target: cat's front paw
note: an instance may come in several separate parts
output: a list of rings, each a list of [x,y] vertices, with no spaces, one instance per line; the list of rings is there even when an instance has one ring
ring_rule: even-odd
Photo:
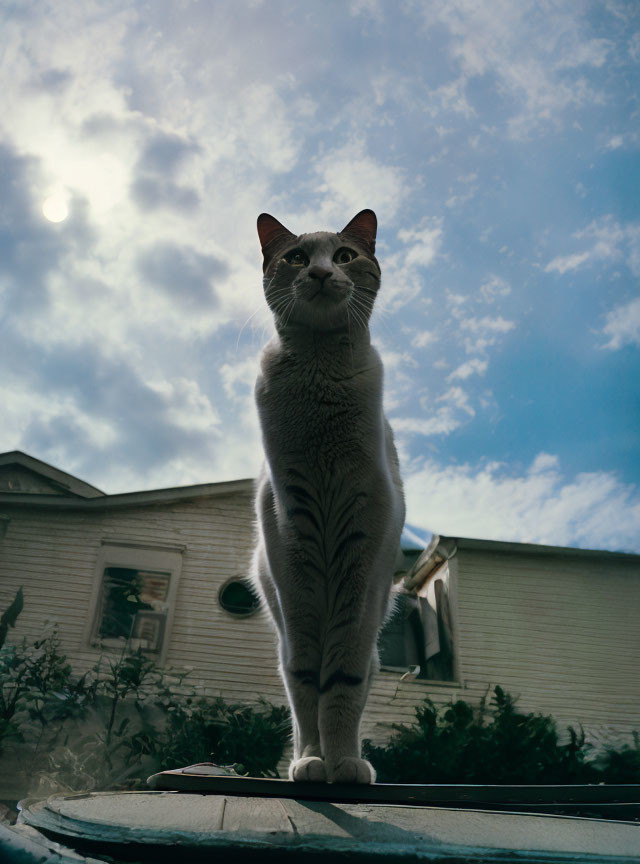
[[[350,757],[344,757],[336,763],[334,767],[329,769],[329,782],[336,783],[347,783],[370,784],[375,783],[376,775],[374,768],[368,761],[360,758]]]
[[[319,757],[313,756],[301,758],[290,763],[289,770],[289,780],[297,782],[327,782],[327,775],[324,760]]]

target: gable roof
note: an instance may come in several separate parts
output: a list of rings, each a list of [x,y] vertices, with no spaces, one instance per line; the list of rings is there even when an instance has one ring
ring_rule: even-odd
[[[17,472],[29,472],[34,480],[30,489],[19,488],[24,484],[18,483],[15,491],[0,491],[0,504],[31,506],[61,509],[109,509],[124,506],[141,506],[158,503],[211,497],[239,492],[252,492],[254,485],[253,479],[248,479],[156,489],[110,495],[75,477],[21,451],[11,451],[0,455],[0,480],[4,472],[12,472],[20,479]]]
[[[105,493],[90,484],[47,463],[18,450],[15,450],[0,454],[0,475],[12,470],[17,471],[17,477],[31,475],[34,479],[39,478],[45,482],[40,484],[41,488],[36,491],[24,492],[19,491],[6,493],[12,496],[21,494],[34,495],[42,494],[76,496],[81,498],[88,499],[105,496]]]

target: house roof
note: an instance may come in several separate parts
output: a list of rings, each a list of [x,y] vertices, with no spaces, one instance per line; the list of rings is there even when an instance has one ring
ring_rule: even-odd
[[[126,506],[139,506],[158,503],[211,497],[239,492],[251,492],[255,481],[248,479],[165,488],[109,495],[81,480],[19,450],[0,454],[0,475],[4,469],[17,468],[26,469],[32,474],[45,479],[47,491],[18,491],[0,492],[0,504],[44,507],[48,508],[84,510],[108,509]]]
[[[633,553],[534,544],[509,541],[487,540],[476,538],[452,537],[441,535],[434,535],[430,543],[416,561],[404,580],[404,589],[411,590],[419,588],[425,580],[460,550],[467,550],[512,555],[551,556],[565,558],[629,562],[640,564],[640,555]]]
[[[0,470],[19,469],[24,469],[31,474],[44,479],[50,494],[56,495],[77,496],[87,499],[105,496],[105,493],[90,484],[47,463],[18,450],[14,450],[0,454]],[[9,492],[12,497],[20,493]],[[30,495],[39,493],[26,493]]]
[[[0,492],[0,505],[34,506],[61,509],[98,510],[214,497],[242,492],[253,492],[255,482],[253,478],[148,490],[110,495],[83,481],[43,461],[17,450],[0,454],[0,477],[4,469],[19,468],[45,479],[47,492],[26,492],[20,491]],[[460,550],[470,550],[508,554],[600,559],[640,562],[638,554],[483,539],[433,535],[431,541],[420,555],[405,579],[405,587],[410,589],[419,585],[435,570]],[[403,548],[415,548],[417,536],[413,530],[408,536],[406,529],[403,535]]]

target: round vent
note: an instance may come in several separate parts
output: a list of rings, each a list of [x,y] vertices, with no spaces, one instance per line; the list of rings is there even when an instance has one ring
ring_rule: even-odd
[[[233,578],[224,584],[221,588],[218,596],[219,602],[223,609],[229,613],[237,617],[245,617],[255,613],[260,608],[260,599],[247,579]]]

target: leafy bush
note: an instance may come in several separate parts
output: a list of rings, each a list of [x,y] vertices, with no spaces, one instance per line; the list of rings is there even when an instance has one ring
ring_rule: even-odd
[[[8,632],[9,627],[15,627],[16,620],[23,608],[23,591],[21,586],[17,592],[15,597],[8,609],[0,616],[0,650],[3,646]]]
[[[619,751],[612,748],[606,748],[604,755],[597,760],[602,772],[603,779],[608,783],[617,784],[640,783],[640,737],[636,731],[633,734],[634,746],[625,745]]]
[[[59,642],[55,626],[45,637],[35,641],[32,646],[27,646],[25,639],[20,646],[12,645],[0,649],[0,753],[6,741],[12,739],[23,742],[36,731],[38,739],[42,737],[44,729],[53,725],[58,727],[67,719],[77,713],[78,701],[84,690],[85,678],[73,680],[71,667],[59,650]]]
[[[164,769],[201,761],[213,761],[220,765],[235,764],[237,772],[257,777],[278,777],[277,765],[282,756],[290,733],[291,725],[289,708],[273,705],[262,699],[259,707],[228,704],[221,698],[212,700],[186,698],[183,702],[169,706],[167,729],[158,754]]]
[[[609,750],[603,758],[586,761],[592,747],[585,742],[584,732],[569,728],[569,742],[560,745],[555,722],[551,717],[533,713],[525,714],[516,710],[513,698],[498,686],[494,691],[489,712],[484,702],[475,710],[461,699],[439,709],[429,698],[416,708],[416,723],[409,727],[393,723],[395,733],[385,747],[374,746],[369,739],[364,742],[364,754],[374,765],[380,782],[421,783],[518,784],[560,784],[606,782],[640,782],[640,750],[637,739],[635,748],[626,747],[619,751]]]
[[[222,699],[196,698],[194,692],[178,695],[187,673],[162,672],[139,651],[101,659],[82,676],[76,676],[63,653],[55,626],[32,644],[0,646],[0,757],[3,744],[20,742],[24,756],[21,766],[26,794],[46,794],[53,790],[72,791],[146,787],[146,776],[157,771],[210,760],[220,764],[235,764],[237,771],[259,777],[275,776],[291,731],[289,709],[263,701],[257,706],[229,704]],[[617,750],[610,748],[589,762],[590,747],[582,733],[569,728],[569,742],[560,745],[554,719],[545,715],[517,712],[513,698],[496,686],[489,710],[483,702],[476,710],[460,699],[438,709],[428,698],[416,708],[416,722],[413,726],[392,725],[396,733],[383,748],[364,741],[364,754],[375,766],[380,782],[521,784],[602,782],[640,783],[640,739],[636,733],[634,744]],[[22,610],[21,591],[0,620],[0,636],[4,638]]]
[[[263,702],[257,707],[230,705],[220,698],[209,700],[192,695],[176,696],[175,690],[181,688],[187,673],[161,672],[143,653],[124,650],[117,657],[100,658],[94,667],[81,676],[76,676],[61,649],[56,626],[32,644],[9,645],[0,649],[0,756],[8,743],[21,744],[20,770],[26,794],[45,793],[57,788],[66,791],[145,787],[146,776],[155,771],[201,761],[236,764],[239,771],[257,776],[277,776],[277,767],[290,733],[289,709]],[[2,636],[15,621],[23,605],[20,591],[9,610],[0,618]]]

